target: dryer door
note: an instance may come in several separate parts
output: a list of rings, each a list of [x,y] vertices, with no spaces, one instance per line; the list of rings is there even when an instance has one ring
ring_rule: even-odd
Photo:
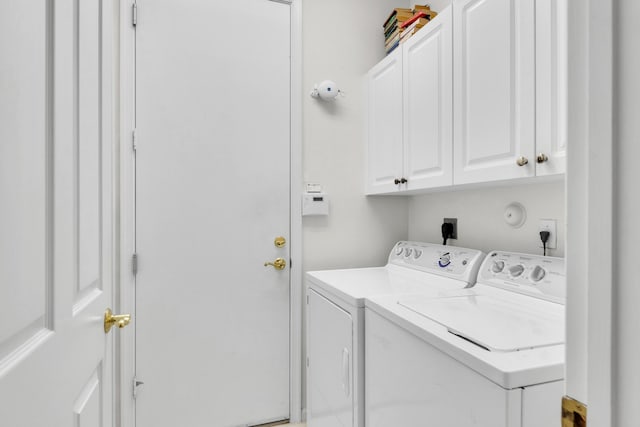
[[[350,314],[313,290],[309,289],[308,296],[307,319],[307,354],[308,358],[307,369],[307,414],[309,427],[338,427],[353,426],[354,409],[353,376],[353,320]]]

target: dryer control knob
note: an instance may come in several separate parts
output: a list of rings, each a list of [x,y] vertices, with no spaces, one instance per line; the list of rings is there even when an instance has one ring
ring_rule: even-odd
[[[416,259],[420,258],[422,254],[422,250],[416,249],[414,251],[414,258]]]
[[[541,266],[537,265],[538,266],[535,266],[530,275],[530,279],[535,282],[538,282],[543,279],[546,275],[546,271]]]
[[[398,246],[396,249],[395,253],[398,257],[399,256],[404,252],[404,248],[402,246]]]
[[[439,266],[443,268],[448,266],[451,262],[451,257],[450,253],[444,253],[440,258],[438,262]]]
[[[411,249],[413,248],[405,248],[404,252],[404,256],[407,257],[409,257],[411,254],[413,250]]]
[[[518,277],[523,273],[525,268],[522,265],[518,264],[519,265],[515,265],[509,268],[509,272],[513,278]]]
[[[492,267],[491,266],[491,271],[494,273],[499,273],[503,271],[505,265],[504,261],[494,261]]]

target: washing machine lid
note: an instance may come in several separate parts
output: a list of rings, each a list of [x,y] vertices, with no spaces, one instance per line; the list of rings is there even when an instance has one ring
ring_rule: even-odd
[[[506,292],[504,298],[481,294],[458,296],[436,299],[413,296],[409,298],[398,298],[398,304],[445,327],[449,332],[492,352],[513,352],[563,344],[565,340],[564,319],[564,305],[520,295],[508,296]]]

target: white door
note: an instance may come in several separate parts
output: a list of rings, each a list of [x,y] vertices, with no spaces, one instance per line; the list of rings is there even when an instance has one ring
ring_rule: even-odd
[[[403,45],[404,127],[404,176],[407,180],[407,190],[453,185],[452,134],[453,130],[452,83],[453,64],[452,33],[452,17],[451,8],[447,8]]]
[[[402,82],[402,49],[398,48],[370,70],[367,76],[368,92],[367,145],[368,149],[367,194],[383,193],[396,191],[401,188],[402,168],[403,113]]]
[[[536,0],[536,7],[536,175],[540,176],[564,173],[566,168],[568,104],[567,74],[568,60],[567,42],[568,10],[568,0]]]
[[[0,389],[0,425],[11,427],[110,427],[113,419],[112,393],[113,333],[105,334],[103,321],[105,309],[112,304],[112,249],[113,229],[112,178],[111,65],[112,3],[98,0],[29,1],[0,2]]]
[[[308,360],[307,377],[308,381],[307,410],[309,427],[349,427],[354,425],[353,355],[353,320],[350,314],[313,290],[308,290],[307,352]]]
[[[453,3],[454,47],[454,184],[462,184],[534,176],[535,172],[535,98],[534,29],[535,15],[534,0],[460,0]]]
[[[138,390],[136,402],[136,427],[211,426],[219,427],[257,424],[289,418],[289,328],[290,102],[290,5],[275,1],[138,0],[138,23],[136,29],[136,121],[137,137],[136,166],[136,250],[140,264],[136,281],[136,377],[145,384]],[[281,257],[288,264],[283,270],[264,265]],[[277,247],[273,240],[280,235],[288,241],[284,247]]]

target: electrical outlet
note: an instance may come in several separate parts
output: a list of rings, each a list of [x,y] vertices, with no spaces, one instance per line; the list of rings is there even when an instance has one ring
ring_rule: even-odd
[[[443,223],[449,223],[453,224],[453,230],[452,234],[451,239],[456,239],[458,238],[457,231],[457,218],[444,218],[443,221]]]
[[[548,231],[550,234],[546,247],[549,249],[553,249],[557,248],[556,219],[540,219],[539,222],[538,232],[544,231]],[[538,233],[537,240],[538,238],[539,248],[544,248]]]

